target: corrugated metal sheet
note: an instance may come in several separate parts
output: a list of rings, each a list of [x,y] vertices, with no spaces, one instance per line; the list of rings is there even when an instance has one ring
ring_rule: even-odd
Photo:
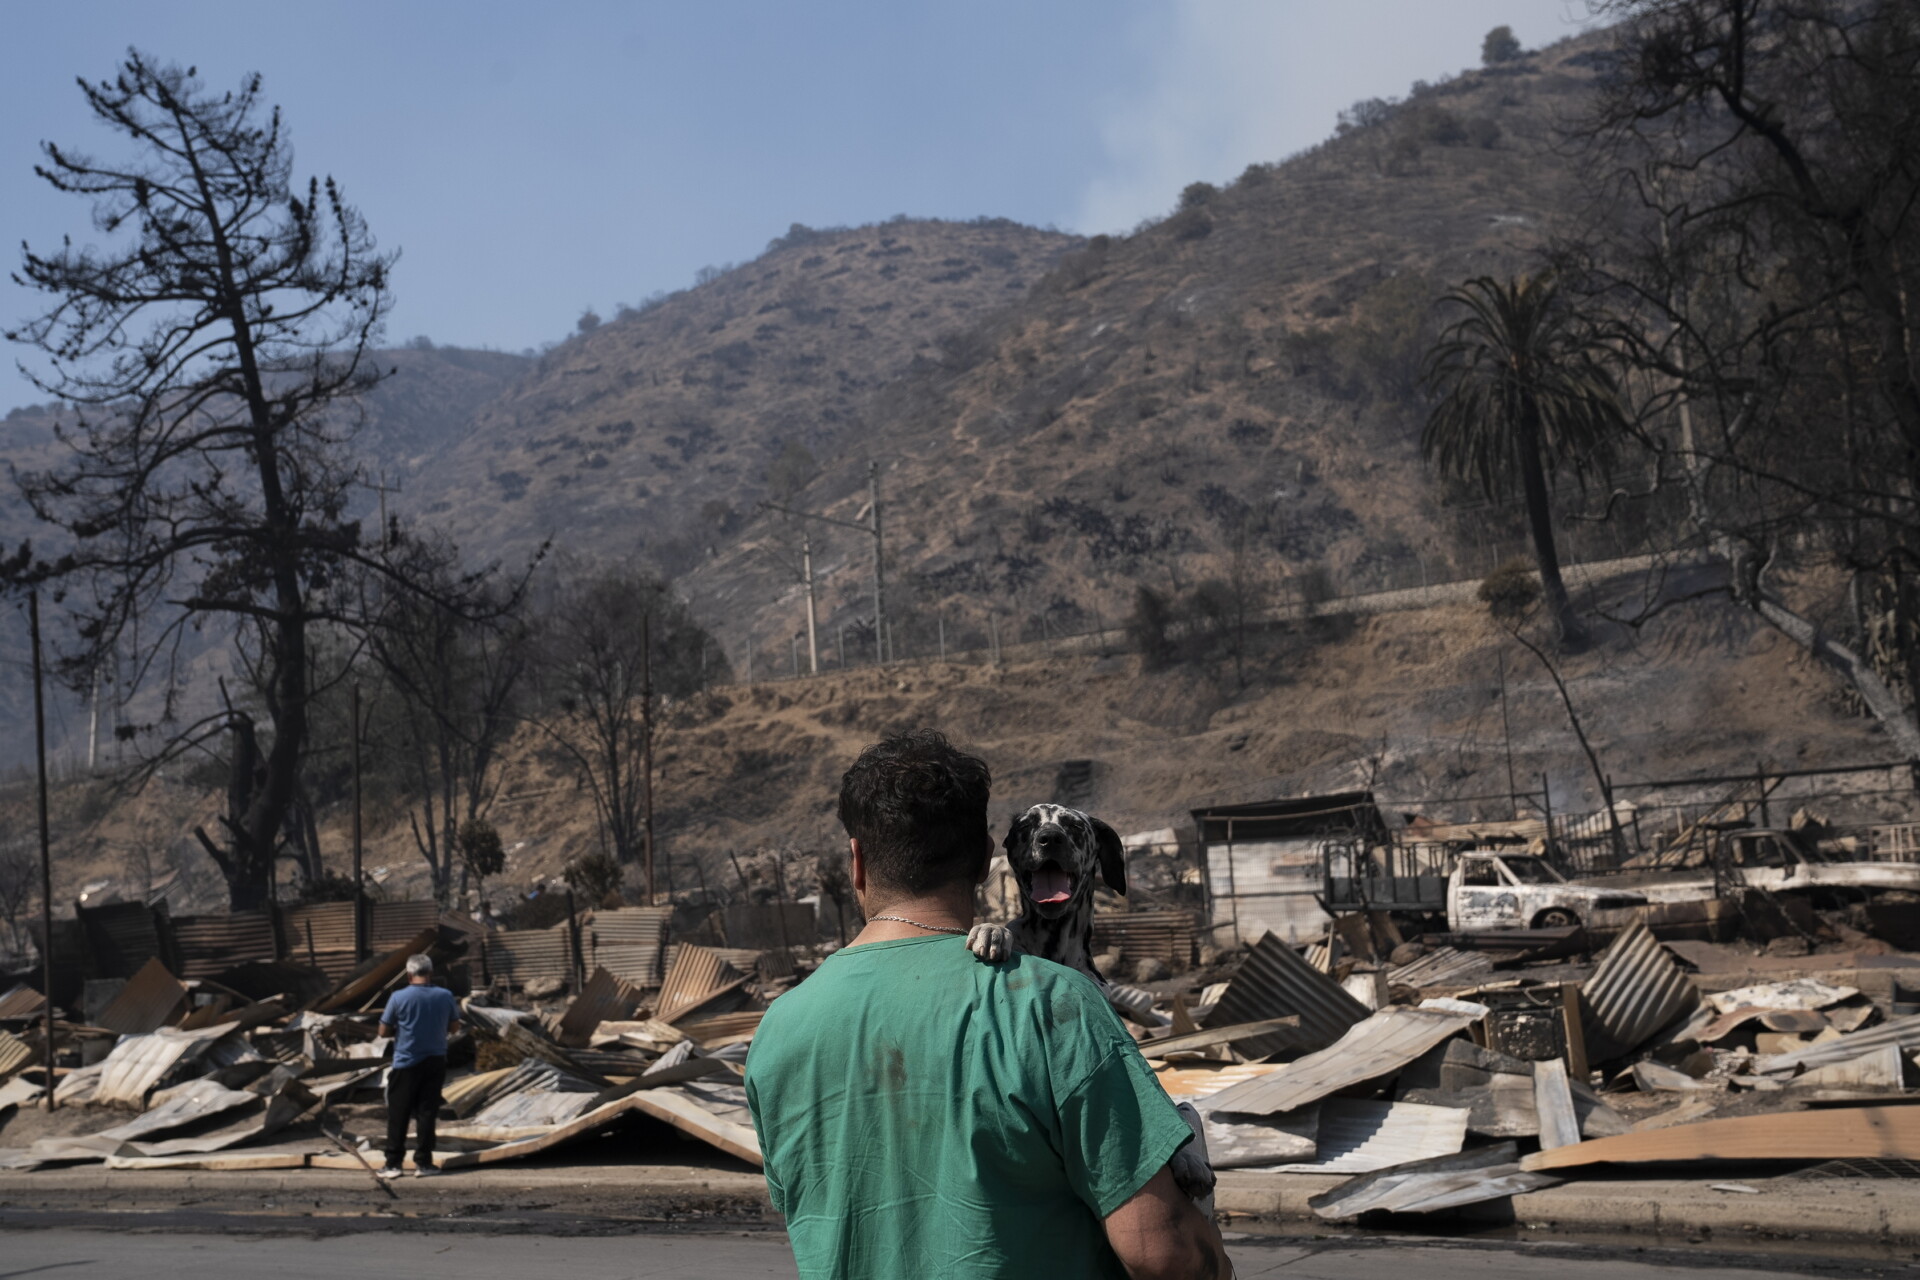
[[[818,932],[817,914],[810,904],[786,902],[727,905],[722,916],[726,939],[732,947],[757,951],[774,948],[810,945]]]
[[[594,1029],[603,1021],[618,1021],[631,1018],[641,1002],[641,993],[638,988],[611,973],[604,967],[597,967],[578,996],[570,1003],[560,1022],[560,1038],[563,1044],[585,1046]]]
[[[1242,1044],[1239,1051],[1250,1056],[1317,1050],[1338,1039],[1348,1028],[1369,1016],[1367,1008],[1327,976],[1314,970],[1280,937],[1270,932],[1254,947],[1207,1018],[1206,1027],[1225,1026],[1296,1014],[1302,1019],[1299,1029],[1281,1032]]]
[[[156,958],[150,960],[128,980],[120,992],[96,1017],[97,1026],[124,1035],[138,1035],[153,1031],[168,1023],[187,996],[187,989]]]
[[[214,1042],[231,1029],[225,1028],[190,1031],[162,1028],[149,1034],[126,1037],[119,1041],[100,1064],[99,1083],[92,1097],[99,1103],[144,1107],[149,1093],[184,1060],[206,1056]]]
[[[480,1105],[484,1104],[489,1090],[513,1074],[518,1068],[500,1068],[489,1071],[479,1072],[448,1081],[444,1087],[442,1095],[444,1104],[458,1117],[468,1116]]]
[[[1236,1085],[1209,1098],[1202,1109],[1208,1113],[1223,1112],[1266,1114],[1288,1111],[1328,1096],[1350,1086],[1398,1072],[1428,1050],[1478,1021],[1487,1012],[1482,1006],[1468,1006],[1479,1012],[1426,1008],[1390,1008],[1374,1014],[1349,1030],[1339,1041],[1263,1077]]]
[[[745,976],[712,949],[689,944],[679,946],[656,1001],[655,1018],[669,1023],[682,1013],[692,1012],[721,992],[742,982]]]
[[[639,987],[658,987],[664,975],[661,960],[661,949],[657,946],[614,944],[602,944],[595,947],[593,954],[594,963],[622,979]]]
[[[255,1093],[230,1089],[213,1080],[203,1078],[166,1091],[164,1097],[156,1094],[151,1107],[136,1119],[100,1132],[105,1136],[129,1140],[146,1140],[238,1109],[263,1105],[262,1099]]]
[[[671,922],[673,907],[630,907],[597,910],[588,914],[586,924],[596,945],[608,943],[621,944],[659,944],[663,942]]]
[[[1592,1062],[1602,1062],[1633,1050],[1698,1002],[1698,992],[1684,970],[1644,924],[1637,922],[1615,939],[1581,989],[1588,1056]]]
[[[1315,1161],[1279,1166],[1290,1171],[1325,1173],[1338,1172],[1363,1173],[1460,1152],[1466,1140],[1469,1110],[1424,1104],[1331,1098],[1322,1103]]]
[[[439,928],[440,914],[437,905],[430,901],[415,902],[378,902],[370,904],[368,939],[371,953],[378,954],[405,945],[424,931]],[[337,904],[349,907],[348,922],[351,927],[350,904]]]
[[[94,907],[76,907],[76,915],[84,931],[91,954],[89,977],[129,977],[151,959],[168,960],[165,902],[154,908],[135,902],[123,902]]]
[[[282,929],[289,959],[312,964],[337,982],[351,974],[361,962],[355,951],[353,902],[338,902],[307,905],[283,910]],[[429,902],[377,902],[368,904],[367,938],[369,955],[380,955],[404,945],[429,928],[438,929],[441,915],[436,904]]]
[[[277,959],[272,920],[265,911],[177,918],[172,925],[182,978],[191,979],[213,977],[234,966],[251,962],[267,963]]]
[[[1369,1212],[1430,1212],[1555,1186],[1560,1180],[1550,1175],[1520,1171],[1516,1144],[1509,1142],[1391,1169],[1352,1180],[1308,1200],[1317,1216],[1327,1220],[1351,1219]]]
[[[1196,928],[1193,912],[1167,910],[1134,912],[1096,912],[1094,917],[1092,949],[1096,955],[1118,947],[1127,959],[1158,958],[1182,969],[1192,963]]]
[[[1283,1068],[1278,1064],[1253,1064],[1204,1065],[1181,1063],[1150,1063],[1157,1079],[1170,1098],[1180,1101],[1195,1102],[1239,1083],[1271,1074]]]
[[[498,932],[488,935],[483,944],[484,971],[489,980],[503,979],[515,983],[565,981],[572,973],[572,948],[568,927],[564,923],[554,929]]]
[[[1812,1069],[1846,1061],[1888,1045],[1896,1045],[1903,1049],[1920,1048],[1920,1015],[1912,1015],[1889,1021],[1878,1026],[1848,1034],[1838,1040],[1760,1059],[1755,1069],[1764,1074],[1788,1074],[1804,1069]]]
[[[27,1019],[39,1016],[44,1010],[46,1002],[43,994],[24,984],[18,984],[0,998],[0,1021],[11,1021]]]
[[[509,1095],[491,1103],[467,1122],[459,1126],[454,1136],[502,1141],[516,1140],[544,1132],[549,1128],[575,1119],[593,1106],[596,1094],[592,1092],[543,1092],[528,1090]]]
[[[686,1019],[679,1028],[703,1047],[714,1048],[751,1037],[764,1015],[765,1010],[748,1010]]]
[[[1492,970],[1492,961],[1481,953],[1464,951],[1450,947],[1440,947],[1408,964],[1392,968],[1388,972],[1389,984],[1414,988],[1466,986]]]
[[[0,1031],[0,1080],[8,1077],[32,1062],[37,1056],[34,1048],[24,1041],[4,1031]]]
[[[715,947],[703,947],[742,974],[751,974],[759,965],[764,952],[749,948]],[[682,944],[670,944],[663,951],[665,969],[670,972],[677,958]]]

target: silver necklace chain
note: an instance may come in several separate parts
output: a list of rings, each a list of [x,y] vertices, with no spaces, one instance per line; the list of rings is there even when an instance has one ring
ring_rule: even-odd
[[[909,924],[915,927],[932,932],[957,935],[965,935],[971,931],[967,929],[928,925],[903,917],[895,915],[876,915],[870,919],[876,921],[889,921]]]

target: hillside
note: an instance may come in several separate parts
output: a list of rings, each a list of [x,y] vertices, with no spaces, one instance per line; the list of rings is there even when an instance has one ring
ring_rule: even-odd
[[[1097,237],[1072,251],[1033,288],[877,393],[865,411],[874,433],[833,459],[801,497],[810,508],[850,519],[866,501],[865,459],[881,459],[890,530],[897,650],[922,653],[936,644],[936,612],[953,640],[984,646],[988,611],[1023,637],[1088,629],[1124,616],[1140,583],[1173,595],[1251,561],[1263,592],[1342,591],[1482,574],[1502,549],[1522,546],[1512,514],[1443,504],[1456,498],[1428,474],[1417,454],[1419,358],[1437,327],[1430,301],[1467,276],[1523,269],[1576,202],[1568,163],[1552,149],[1553,125],[1589,94],[1601,37],[1584,37],[1499,70],[1471,73],[1425,91],[1300,157],[1251,169],[1223,191],[1196,185],[1173,216],[1124,238]],[[782,657],[801,615],[797,590],[764,548],[792,535],[764,521],[688,575],[688,590],[739,650],[749,634]],[[865,545],[842,534],[827,557],[829,634],[870,614]],[[1570,547],[1575,559],[1606,540],[1605,530]]]
[[[524,381],[480,412],[469,436],[419,471],[407,509],[448,528],[461,545],[487,557],[523,553],[550,537],[567,552],[643,556],[667,572],[683,572],[732,535],[769,491],[768,473],[791,445],[791,478],[806,481],[808,455],[864,467],[864,448],[883,431],[871,414],[872,395],[939,350],[937,340],[1005,306],[1040,278],[1074,239],[997,219],[969,223],[903,220],[852,230],[814,231],[797,225],[754,262],[570,339],[542,356]]]

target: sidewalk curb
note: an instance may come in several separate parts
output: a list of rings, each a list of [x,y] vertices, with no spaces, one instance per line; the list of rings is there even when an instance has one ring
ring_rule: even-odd
[[[391,1201],[359,1171],[125,1171],[86,1167],[0,1174],[0,1207],[18,1212],[104,1212],[188,1208],[206,1212],[237,1211],[283,1202],[378,1214],[430,1217],[541,1211],[616,1218],[730,1218],[778,1227],[761,1174],[743,1169],[623,1165],[461,1170],[429,1181],[399,1180]],[[1884,1245],[1920,1245],[1920,1179],[1743,1180],[1736,1177],[1717,1184],[1706,1180],[1592,1179],[1452,1210],[1387,1220],[1398,1229],[1518,1227],[1531,1231],[1727,1242],[1785,1238]],[[1266,1227],[1367,1232],[1376,1221],[1327,1223],[1314,1216],[1308,1199],[1345,1181],[1348,1175],[1285,1174],[1232,1170],[1219,1174],[1216,1209]],[[1726,1182],[1754,1188],[1751,1192],[1713,1190]]]

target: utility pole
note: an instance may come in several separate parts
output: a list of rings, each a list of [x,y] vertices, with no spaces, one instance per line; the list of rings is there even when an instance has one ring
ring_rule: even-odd
[[[54,1033],[54,943],[51,886],[51,865],[42,656],[38,592],[36,587],[28,592],[37,773],[37,816],[41,866],[42,912],[42,950],[46,1087],[47,1110],[56,1109],[56,1091]]]
[[[379,481],[372,487],[377,490],[379,497],[380,519],[381,532],[380,543],[383,550],[388,549],[390,545],[387,497],[389,492],[397,493],[402,491],[400,486],[389,486],[386,481],[385,471],[383,467],[379,473]]]
[[[90,776],[94,771],[97,763],[97,734],[99,715],[99,687],[97,664],[91,674],[90,704],[87,751],[87,770]]]
[[[643,756],[644,874],[648,906],[655,905],[654,763],[654,713],[650,632],[651,610],[642,617],[642,648],[643,652],[642,697],[644,716]]]
[[[802,554],[804,583],[807,597],[807,635],[810,663],[810,674],[816,677],[819,673],[819,656],[817,638],[817,606],[811,554],[810,535],[803,533]]]
[[[363,886],[362,733],[362,717],[359,685],[356,680],[351,687],[351,710],[352,732],[351,755],[352,777],[352,876],[354,891],[354,946],[356,961],[365,960],[368,948],[366,909]]]
[[[870,461],[868,468],[873,545],[876,650],[882,665],[888,660],[888,633],[886,624],[883,555],[882,511],[879,488],[877,461]]]
[[[1514,768],[1511,741],[1511,732],[1508,711],[1507,688],[1504,671],[1504,649],[1497,650],[1504,747],[1509,783],[1511,816],[1518,821],[1518,802],[1517,783]]]
[[[890,630],[887,624],[885,605],[883,532],[877,461],[868,464],[869,506],[849,520],[802,511],[773,502],[760,502],[759,509],[775,511],[798,518],[855,530],[872,537],[873,543],[873,591],[876,662],[884,665],[891,655]],[[818,673],[814,587],[811,567],[810,540],[803,540],[803,581],[807,584],[809,611],[809,637],[814,673]],[[871,522],[861,523],[861,516],[870,513]],[[842,647],[842,666],[846,662]]]

